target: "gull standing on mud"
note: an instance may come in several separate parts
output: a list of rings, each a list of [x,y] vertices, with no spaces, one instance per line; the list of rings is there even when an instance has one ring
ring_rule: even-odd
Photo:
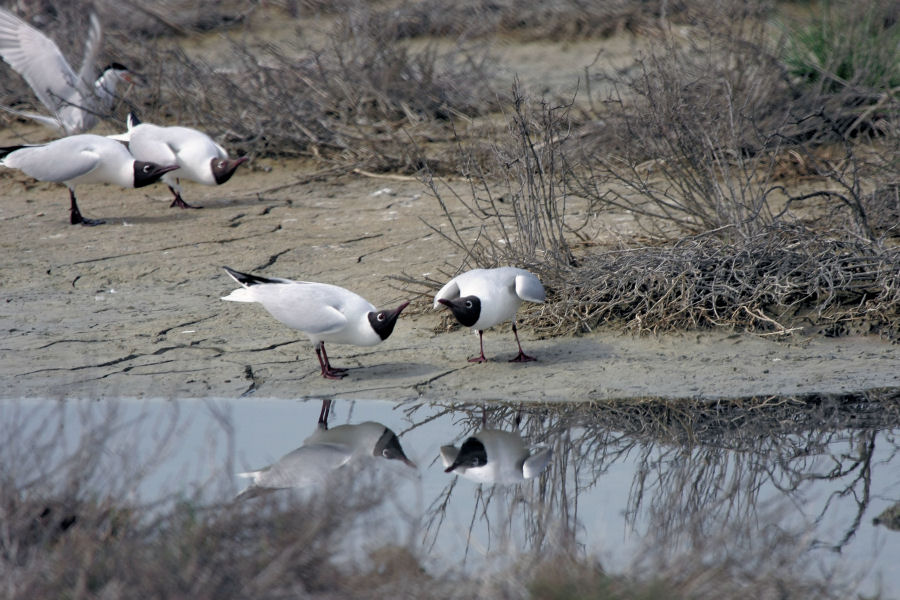
[[[509,362],[523,362],[537,360],[524,353],[518,338],[515,315],[523,301],[542,303],[547,296],[539,279],[533,274],[523,269],[511,267],[501,267],[490,269],[473,269],[455,277],[442,287],[435,297],[434,309],[442,305],[449,307],[454,316],[462,325],[478,331],[480,347],[480,356],[470,358],[468,362],[486,362],[483,347],[483,330],[505,321],[512,320],[512,328],[520,353]]]
[[[358,424],[341,425],[330,429],[326,423],[332,400],[324,400],[316,431],[305,440],[301,446],[287,454],[271,465],[258,470],[237,474],[252,479],[251,485],[237,496],[238,500],[248,499],[280,489],[299,488],[325,484],[339,469],[353,464],[367,466],[364,462],[367,458],[380,458],[400,461],[413,469],[418,468],[405,454],[395,433],[383,424],[371,421]]]
[[[85,52],[81,67],[77,75],[56,44],[45,35],[5,9],[0,9],[0,56],[24,78],[44,106],[51,112],[49,116],[0,106],[3,110],[35,121],[69,135],[85,132],[93,128],[99,121],[98,115],[109,113],[115,98],[115,90],[119,82],[136,83],[131,72],[118,62],[107,66],[96,81],[94,65],[102,35],[100,21],[94,13],[90,14],[90,25],[85,42]]]
[[[154,183],[166,173],[175,169],[178,165],[160,165],[155,163],[136,160],[121,143],[102,136],[90,134],[79,134],[58,139],[45,144],[4,147],[0,149],[0,166],[17,169],[38,180],[65,184],[69,188],[70,200],[70,224],[99,225],[106,221],[83,218],[78,207],[75,194],[76,185],[86,183],[109,183],[128,188],[138,188]]]
[[[249,160],[246,156],[230,160],[226,151],[206,134],[195,129],[177,126],[164,127],[148,123],[141,123],[133,113],[128,114],[126,133],[109,136],[110,138],[128,143],[129,149],[136,159],[166,164],[177,164],[179,168],[165,175],[162,180],[168,185],[174,196],[171,207],[190,208],[203,208],[188,204],[182,198],[181,193],[180,178],[211,186],[224,184],[231,178],[238,166]]]
[[[304,332],[313,344],[321,367],[321,375],[332,380],[345,377],[347,369],[332,367],[325,350],[324,343],[348,344],[360,346],[373,346],[385,340],[391,335],[399,315],[410,302],[405,302],[395,309],[378,311],[372,304],[357,294],[335,285],[278,278],[267,278],[239,272],[227,267],[223,267],[229,275],[242,286],[221,300],[244,302],[258,302],[276,319],[291,328]]]

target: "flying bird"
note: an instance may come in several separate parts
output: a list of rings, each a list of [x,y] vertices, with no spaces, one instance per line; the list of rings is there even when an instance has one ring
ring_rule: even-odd
[[[495,429],[483,429],[465,440],[459,449],[452,445],[441,446],[440,451],[443,464],[447,473],[453,472],[461,476],[480,483],[514,484],[535,477],[546,468],[552,456],[552,449],[544,447],[528,448],[519,434]]]
[[[363,346],[375,345],[387,339],[392,333],[398,317],[409,302],[405,302],[395,309],[378,311],[371,303],[355,293],[335,285],[278,278],[267,278],[239,272],[224,266],[227,273],[242,286],[221,300],[244,302],[258,302],[276,319],[291,328],[304,332],[313,344],[321,367],[322,376],[333,380],[345,377],[347,369],[335,368],[331,366],[324,346],[325,342]]]
[[[136,160],[121,143],[102,136],[90,134],[79,134],[58,139],[45,144],[12,146],[0,148],[0,165],[20,170],[37,180],[64,184],[69,188],[70,202],[70,224],[99,225],[105,221],[84,218],[78,207],[74,189],[78,184],[99,183],[109,183],[128,188],[138,188],[154,183],[166,173],[175,169],[178,165],[160,165],[155,163]]]
[[[274,463],[261,469],[238,474],[252,480],[251,485],[237,496],[240,501],[280,489],[302,488],[324,484],[341,469],[353,466],[373,466],[365,461],[369,458],[380,458],[388,460],[398,460],[412,468],[417,467],[405,454],[395,433],[383,424],[371,421],[355,424],[342,425],[329,429],[327,419],[331,401],[324,400],[316,431],[305,440],[302,445],[284,456]]]
[[[486,362],[483,347],[483,330],[505,321],[512,320],[512,329],[520,352],[509,362],[522,362],[536,360],[524,353],[518,338],[515,316],[523,301],[542,303],[547,296],[540,281],[534,274],[522,269],[511,267],[501,267],[490,269],[474,269],[458,275],[445,284],[435,296],[434,308],[444,305],[449,308],[454,316],[462,325],[478,331],[480,347],[480,356],[467,359],[471,362]]]
[[[179,168],[165,175],[162,180],[168,185],[174,196],[171,207],[190,208],[201,208],[187,203],[182,199],[180,178],[211,186],[224,184],[230,179],[238,167],[249,159],[245,156],[230,160],[225,149],[210,138],[207,134],[192,128],[177,126],[166,127],[140,122],[133,113],[129,113],[127,121],[127,132],[108,137],[128,143],[129,149],[136,159],[166,164],[177,164]]]
[[[75,72],[55,43],[41,32],[7,10],[0,9],[0,56],[25,79],[39,100],[52,114],[46,115],[0,106],[3,110],[33,120],[68,135],[90,131],[99,121],[99,116],[108,114],[114,101],[117,84],[121,82],[137,83],[133,73],[119,62],[106,66],[97,79],[94,66],[102,35],[101,25],[95,13],[90,15],[90,25],[86,36],[84,57],[79,72]]]

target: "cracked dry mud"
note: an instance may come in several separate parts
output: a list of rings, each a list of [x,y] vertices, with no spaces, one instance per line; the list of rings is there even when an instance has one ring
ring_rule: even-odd
[[[415,399],[587,400],[629,397],[715,397],[844,392],[900,385],[900,347],[872,337],[833,338],[796,336],[781,341],[731,332],[691,332],[655,337],[632,337],[603,330],[583,336],[537,339],[527,327],[520,328],[523,345],[539,362],[510,365],[515,347],[508,325],[485,333],[486,365],[465,362],[477,349],[477,337],[462,329],[446,330],[441,312],[430,310],[431,298],[416,295],[388,276],[402,274],[440,278],[463,258],[424,223],[443,224],[439,208],[420,183],[347,175],[316,176],[310,163],[257,160],[220,189],[188,185],[185,198],[203,210],[169,209],[170,194],[162,184],[134,191],[96,185],[79,188],[80,205],[86,216],[108,220],[102,227],[69,226],[65,187],[34,182],[14,171],[0,173],[0,237],[3,249],[0,360],[4,398],[96,398],[323,397],[402,400]],[[321,379],[314,351],[304,335],[281,326],[258,306],[220,301],[235,285],[220,267],[224,265],[266,275],[328,282],[354,289],[378,306],[392,306],[405,299],[415,300],[385,344],[369,348],[333,346],[328,349],[334,365],[351,368],[348,378],[338,381]]]

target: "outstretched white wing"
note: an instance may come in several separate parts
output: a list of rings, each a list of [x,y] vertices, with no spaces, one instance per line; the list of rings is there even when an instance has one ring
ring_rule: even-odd
[[[25,79],[41,102],[56,115],[66,105],[82,105],[89,92],[88,88],[71,67],[56,44],[42,33],[8,11],[0,9],[0,56]],[[89,44],[94,33],[94,16],[88,40]],[[96,53],[96,47],[91,52]]]

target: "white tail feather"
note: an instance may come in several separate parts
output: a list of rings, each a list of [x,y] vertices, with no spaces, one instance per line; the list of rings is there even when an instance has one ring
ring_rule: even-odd
[[[256,294],[252,288],[240,288],[233,291],[227,296],[221,298],[220,300],[240,302],[257,302]]]

